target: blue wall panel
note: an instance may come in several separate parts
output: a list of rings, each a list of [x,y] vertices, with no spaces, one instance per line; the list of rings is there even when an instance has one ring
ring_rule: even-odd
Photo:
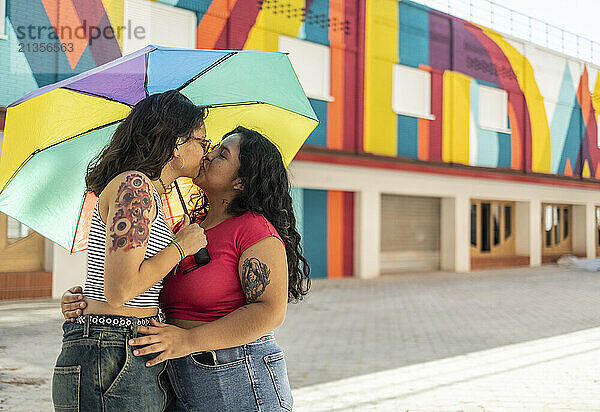
[[[305,255],[311,268],[311,278],[326,278],[328,269],[327,255],[328,251],[327,240],[327,201],[328,195],[327,191],[323,190],[303,189],[303,206],[304,216],[303,221],[304,241],[303,243]]]

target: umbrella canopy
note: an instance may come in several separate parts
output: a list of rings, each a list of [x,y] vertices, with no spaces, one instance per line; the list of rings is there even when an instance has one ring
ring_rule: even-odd
[[[84,189],[87,164],[108,144],[119,123],[126,117],[137,102],[152,94],[177,89],[196,104],[209,107],[209,115],[205,122],[208,138],[217,143],[223,134],[239,125],[260,131],[277,146],[287,167],[306,139],[319,122],[302,89],[286,54],[277,52],[182,49],[157,46],[148,47],[57,83],[40,88],[9,105],[6,115],[4,137],[0,144],[0,210],[72,252],[85,249],[90,220],[96,197]],[[167,199],[165,210],[171,218],[182,213],[177,195],[173,192]],[[194,189],[188,179],[180,184],[188,195]]]

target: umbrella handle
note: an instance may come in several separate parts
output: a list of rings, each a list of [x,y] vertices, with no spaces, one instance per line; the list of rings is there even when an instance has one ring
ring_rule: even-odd
[[[204,266],[210,262],[210,256],[206,248],[201,248],[194,256],[195,262],[197,266]],[[185,214],[189,216],[185,202],[178,185],[176,180],[174,183],[180,199],[181,204]]]
[[[194,255],[195,262],[197,266],[203,266],[209,263],[210,261],[210,256],[207,249],[206,248],[202,248],[195,254]]]
[[[197,266],[204,266],[210,262],[210,256],[206,248],[201,248],[194,256],[195,262]],[[176,180],[174,183],[180,199],[181,204],[185,214],[189,216],[185,202],[178,185]]]

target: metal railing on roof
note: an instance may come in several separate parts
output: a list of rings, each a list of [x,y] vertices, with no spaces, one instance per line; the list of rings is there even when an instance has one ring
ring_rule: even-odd
[[[488,0],[410,0],[412,1],[492,29],[506,35],[520,39],[560,52],[565,55],[577,58],[600,66],[600,43],[545,22],[541,20]]]

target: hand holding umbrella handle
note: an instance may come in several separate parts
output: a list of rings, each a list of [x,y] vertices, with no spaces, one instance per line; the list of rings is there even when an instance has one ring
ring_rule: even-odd
[[[210,261],[210,256],[207,249],[203,248],[194,254],[194,256],[195,262],[197,266],[203,266],[209,263]]]
[[[210,262],[210,256],[206,248],[202,248],[197,252],[194,255],[195,262],[197,266],[204,266]],[[183,209],[185,214],[189,216],[185,202],[180,189],[176,181],[175,180],[174,184],[178,193],[179,198]]]

